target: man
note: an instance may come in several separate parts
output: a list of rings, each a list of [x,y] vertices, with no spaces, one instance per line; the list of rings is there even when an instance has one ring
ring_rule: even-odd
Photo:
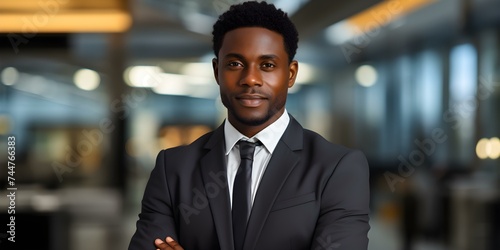
[[[296,29],[285,13],[268,3],[247,2],[233,7],[218,18],[213,31],[213,46],[216,57],[213,61],[214,76],[219,86],[222,101],[228,111],[228,118],[219,128],[201,137],[190,145],[164,150],[160,152],[145,191],[136,231],[130,243],[129,250],[166,249],[185,250],[208,249],[237,250],[328,249],[367,250],[369,223],[369,172],[366,160],[363,153],[332,144],[313,132],[303,129],[295,119],[286,112],[285,105],[288,88],[293,87],[299,67],[297,61],[293,60],[297,48],[298,36]]]

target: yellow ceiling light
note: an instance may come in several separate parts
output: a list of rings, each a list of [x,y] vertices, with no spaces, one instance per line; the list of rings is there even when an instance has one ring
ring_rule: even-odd
[[[483,138],[479,140],[476,146],[476,155],[481,159],[487,159],[489,155],[490,147],[489,141],[487,138]]]
[[[132,20],[129,12],[126,7],[126,1],[122,0],[110,0],[106,1],[88,0],[48,0],[44,1],[34,0],[13,1],[7,0],[0,0],[0,32],[5,33],[17,33],[21,35],[25,34],[28,39],[36,33],[68,33],[91,32],[121,32],[125,31],[131,26]]]
[[[425,6],[431,3],[436,2],[436,0],[407,0],[403,1],[393,0],[385,0],[380,3],[375,5],[370,8],[351,17],[347,20],[351,25],[355,27],[359,30],[365,33],[377,27],[386,25],[390,22],[403,15],[409,13]]]
[[[365,36],[374,37],[380,32],[380,28],[385,26],[401,17],[435,2],[438,0],[385,0],[365,10],[332,25],[327,28],[325,34],[328,41],[335,45],[339,45],[357,37]],[[366,41],[367,37],[364,38]]]
[[[495,137],[490,139],[490,146],[489,157],[492,159],[496,159],[500,158],[500,139],[497,137]]]
[[[492,139],[483,138],[479,140],[476,146],[476,152],[477,156],[481,159],[485,159],[489,158],[494,160],[500,158],[500,139],[497,137],[490,138]]]

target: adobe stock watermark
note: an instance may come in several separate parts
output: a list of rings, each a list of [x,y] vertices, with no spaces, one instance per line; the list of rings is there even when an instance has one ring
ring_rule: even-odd
[[[391,1],[386,4],[386,8],[378,11],[374,10],[370,11],[371,20],[365,24],[362,30],[355,28],[356,36],[343,44],[342,44],[341,48],[342,52],[348,63],[351,63],[351,57],[354,53],[357,54],[361,53],[362,49],[366,48],[369,45],[373,38],[379,35],[381,29],[399,16],[402,10],[402,6],[400,1]]]
[[[183,219],[186,224],[190,224],[190,217],[194,215],[199,215],[200,211],[208,207],[209,203],[208,199],[212,199],[220,195],[221,191],[226,190],[227,186],[228,186],[227,181],[226,173],[223,171],[221,171],[216,173],[212,172],[209,173],[211,180],[205,184],[204,189],[206,192],[206,196],[203,190],[199,190],[198,188],[193,188],[192,191],[193,194],[191,204],[181,203],[178,208]]]
[[[49,24],[51,18],[53,17],[59,12],[61,5],[67,4],[70,0],[40,0],[37,2],[39,9],[36,13],[29,17],[22,17],[22,34],[15,33],[11,33],[7,34],[10,43],[16,54],[19,52],[19,46],[22,44],[26,44],[34,37],[39,33],[39,29]]]
[[[438,146],[448,140],[448,136],[445,129],[438,127],[432,130],[430,136],[422,140],[416,139],[412,142],[415,144],[416,148],[409,153],[407,157],[400,154],[397,158],[399,161],[397,172],[385,171],[384,176],[392,192],[394,192],[396,184],[400,182],[404,182],[406,178],[410,177],[415,172],[415,168],[420,166],[425,162],[426,158],[431,156],[435,153]],[[480,101],[483,101],[487,99],[492,95],[494,91],[486,81],[484,77],[480,76],[476,95],[465,101],[454,104],[443,113],[442,117],[446,125],[448,125],[455,130],[461,127],[464,119],[470,118],[478,107]]]
[[[63,162],[54,161],[51,165],[59,181],[62,182],[64,174],[73,172],[77,167],[81,165],[84,158],[89,156],[97,147],[103,143],[105,135],[112,133],[116,128],[113,122],[110,118],[104,118],[99,121],[99,128],[90,130],[82,130],[83,139],[78,142],[75,148],[72,148],[66,145],[66,154]],[[131,108],[136,108],[139,104],[141,102],[145,100],[148,94],[147,90],[140,88],[135,88],[128,94],[124,94],[118,99],[111,102],[109,108],[114,113],[124,113],[118,118],[123,120],[129,116]]]
[[[332,237],[329,235],[321,235],[323,236],[318,236],[316,239],[316,241],[319,245],[313,250],[334,250],[339,248],[340,246],[341,248],[341,243],[336,242],[332,242]]]

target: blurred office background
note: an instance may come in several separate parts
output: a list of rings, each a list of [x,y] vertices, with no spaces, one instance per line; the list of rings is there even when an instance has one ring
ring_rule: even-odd
[[[134,231],[141,198],[157,153],[161,149],[189,143],[199,136],[217,127],[225,116],[212,75],[211,27],[217,16],[238,0],[26,0],[20,1],[0,0],[0,162],[1,224],[7,224],[7,136],[16,136],[16,243],[19,249],[125,249]],[[363,150],[368,158],[371,170],[371,213],[370,250],[428,249],[445,250],[498,250],[500,244],[500,0],[354,0],[338,1],[316,0],[269,0],[289,13],[301,34],[297,57],[300,67],[297,83],[290,91],[287,108],[305,127],[317,131],[331,141]],[[6,226],[0,230],[1,250],[6,246]]]

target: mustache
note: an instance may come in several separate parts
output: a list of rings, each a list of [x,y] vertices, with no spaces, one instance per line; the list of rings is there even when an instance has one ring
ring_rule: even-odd
[[[257,98],[261,98],[268,99],[270,95],[262,91],[258,90],[254,88],[250,88],[246,90],[239,93],[236,93],[235,97],[238,98],[252,98],[256,99]]]

